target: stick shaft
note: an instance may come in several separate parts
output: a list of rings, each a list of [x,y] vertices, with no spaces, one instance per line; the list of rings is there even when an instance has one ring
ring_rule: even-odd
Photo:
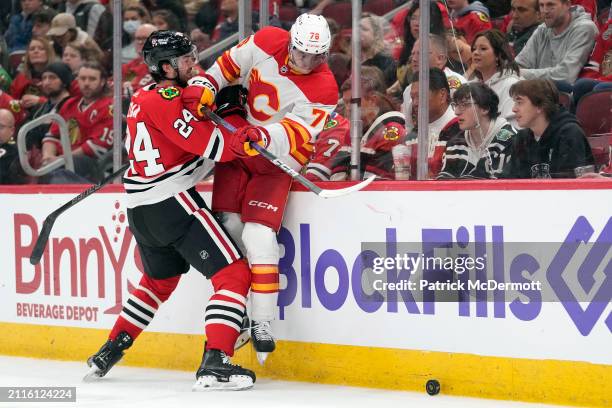
[[[30,263],[34,265],[38,264],[46,247],[52,228],[56,219],[64,212],[97,191],[123,173],[130,167],[128,163],[121,168],[98,183],[90,187],[54,211],[45,218],[41,232],[37,239],[30,257]]]

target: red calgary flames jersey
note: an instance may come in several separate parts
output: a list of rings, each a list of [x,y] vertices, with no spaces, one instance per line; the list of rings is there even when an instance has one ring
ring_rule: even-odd
[[[206,163],[207,158],[216,161],[227,161],[236,158],[228,147],[231,134],[208,120],[200,120],[192,115],[189,110],[184,108],[181,97],[182,88],[174,86],[160,87],[152,84],[136,92],[132,98],[127,117],[126,148],[130,162],[130,167],[124,175],[123,180],[128,197],[128,207],[158,202],[195,185],[210,168]],[[241,117],[231,117],[226,119],[238,128],[246,123]]]
[[[85,105],[83,99],[79,97],[74,97],[67,100],[60,109],[58,113],[67,121],[72,150],[81,147],[85,154],[92,157],[100,157],[112,147],[113,141],[112,97],[103,97]],[[59,136],[59,126],[54,122],[50,127],[48,135],[43,139],[43,143],[51,142],[56,144],[60,155],[62,151]]]

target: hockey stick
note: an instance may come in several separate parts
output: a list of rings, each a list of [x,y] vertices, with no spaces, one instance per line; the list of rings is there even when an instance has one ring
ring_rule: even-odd
[[[371,183],[375,179],[374,175],[359,183],[349,187],[331,190],[327,189],[322,189],[293,169],[270,152],[263,147],[251,141],[250,146],[272,163],[305,187],[319,196],[325,198],[330,198],[343,196],[361,190]],[[218,125],[222,126],[230,132],[234,133],[237,129],[231,124],[213,112],[207,107],[203,107],[202,111],[214,122]]]
[[[104,179],[100,182],[92,186],[75,197],[71,200],[54,211],[45,218],[41,232],[37,239],[30,257],[30,264],[35,265],[39,263],[49,238],[51,230],[56,220],[61,214],[97,191],[123,173],[128,169],[129,165],[128,163],[118,170]]]

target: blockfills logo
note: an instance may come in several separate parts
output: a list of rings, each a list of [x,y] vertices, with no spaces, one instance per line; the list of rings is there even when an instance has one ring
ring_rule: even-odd
[[[563,306],[582,335],[587,336],[599,320],[612,299],[612,260],[608,256],[612,241],[612,219],[611,217],[593,244],[577,272],[578,283],[591,302],[579,302],[575,287],[573,291],[564,276],[570,262],[577,252],[581,243],[589,243],[595,232],[594,228],[585,217],[581,216],[577,219],[548,268],[546,274],[547,279],[557,296],[562,302]],[[596,282],[595,273],[599,267],[607,258],[608,262],[604,269],[604,280],[597,290],[592,293]],[[604,321],[612,333],[612,311]],[[581,303],[588,303],[584,309]]]

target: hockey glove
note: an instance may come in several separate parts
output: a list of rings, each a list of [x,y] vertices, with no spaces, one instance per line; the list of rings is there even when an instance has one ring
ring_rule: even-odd
[[[188,86],[183,90],[183,103],[187,109],[194,113],[199,117],[205,116],[202,110],[204,106],[211,107],[213,106],[217,91],[214,85],[208,78],[201,76],[191,78],[188,82]]]
[[[239,84],[234,86],[227,86],[220,90],[215,100],[217,108],[215,112],[220,116],[224,118],[235,113],[245,119],[246,119],[247,113],[244,106],[246,102],[247,90]]]
[[[243,158],[260,154],[250,146],[250,142],[256,143],[265,148],[269,147],[270,137],[267,130],[260,126],[247,125],[242,127],[237,130],[232,139],[230,147],[231,151],[238,157]]]

